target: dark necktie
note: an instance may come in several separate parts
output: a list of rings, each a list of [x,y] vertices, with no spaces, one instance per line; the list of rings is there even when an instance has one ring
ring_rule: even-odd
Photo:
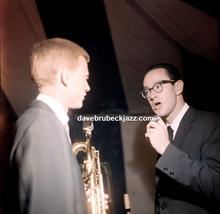
[[[173,142],[173,128],[172,130],[171,126],[167,126],[167,127],[169,138],[170,141]]]

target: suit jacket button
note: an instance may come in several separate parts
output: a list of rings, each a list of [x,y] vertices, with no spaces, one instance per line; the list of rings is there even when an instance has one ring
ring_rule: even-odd
[[[163,210],[167,208],[167,204],[166,203],[162,203],[161,208]]]
[[[174,172],[170,172],[170,176],[174,176]]]
[[[168,167],[164,167],[164,171],[168,171]]]

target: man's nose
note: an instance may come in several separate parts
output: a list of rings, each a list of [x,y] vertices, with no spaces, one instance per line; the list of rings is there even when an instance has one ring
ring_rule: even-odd
[[[151,89],[150,94],[148,98],[149,100],[153,100],[157,95],[158,93],[153,90],[152,91]]]

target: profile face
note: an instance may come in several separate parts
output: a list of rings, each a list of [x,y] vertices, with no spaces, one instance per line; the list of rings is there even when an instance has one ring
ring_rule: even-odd
[[[71,72],[70,79],[69,90],[68,88],[69,94],[69,101],[68,108],[75,109],[81,108],[83,104],[83,102],[87,93],[90,89],[90,87],[88,83],[89,76],[88,65],[86,60],[84,57],[80,56],[78,59],[78,61],[75,68],[73,72]]]
[[[158,87],[158,83],[165,80],[170,80],[169,76],[164,68],[157,68],[150,71],[145,76],[143,82],[143,87],[146,89],[150,89],[149,95],[148,95],[147,99],[154,113],[163,118],[165,118],[169,116],[174,110],[176,105],[177,99],[177,95],[175,89],[175,83],[173,83],[159,84],[163,91],[159,90],[161,92],[157,92],[153,89],[152,88],[153,86]]]

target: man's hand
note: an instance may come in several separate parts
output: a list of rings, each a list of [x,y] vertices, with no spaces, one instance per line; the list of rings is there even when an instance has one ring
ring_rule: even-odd
[[[152,146],[158,153],[162,155],[166,149],[167,147],[170,143],[169,136],[168,137],[167,127],[165,123],[164,123],[162,119],[159,119],[157,122],[153,121],[149,122],[146,127],[146,131],[145,136],[147,139],[148,137]]]

